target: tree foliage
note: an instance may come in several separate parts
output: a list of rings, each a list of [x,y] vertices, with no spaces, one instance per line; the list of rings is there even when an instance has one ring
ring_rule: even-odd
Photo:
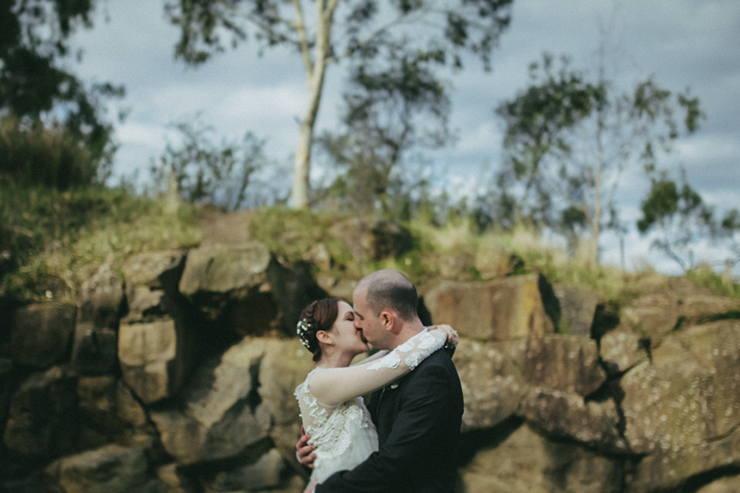
[[[509,25],[511,0],[354,0],[346,2],[335,0],[290,0],[167,0],[166,11],[171,21],[181,29],[181,37],[175,48],[176,56],[193,65],[204,63],[214,54],[236,46],[253,34],[262,49],[277,46],[285,46],[293,49],[300,55],[309,87],[309,100],[302,119],[295,155],[292,201],[295,207],[308,207],[309,173],[315,125],[321,101],[326,70],[332,64],[348,59],[366,67],[367,73],[391,73],[389,62],[426,61],[461,69],[468,53],[480,58],[485,68],[490,69],[492,52],[501,33]]]
[[[511,99],[500,104],[496,111],[505,124],[504,167],[498,178],[498,184],[502,192],[497,199],[512,210],[515,221],[559,231],[571,239],[589,234],[588,259],[592,265],[598,264],[600,232],[606,227],[621,228],[615,196],[622,176],[627,168],[640,164],[646,171],[655,172],[660,155],[671,151],[673,142],[681,135],[682,128],[688,133],[695,131],[702,115],[698,98],[691,97],[688,91],[677,94],[661,87],[651,78],[637,83],[631,91],[620,91],[613,81],[606,80],[603,69],[595,79],[584,73],[571,69],[569,59],[563,57],[557,70],[552,56],[545,52],[541,62],[530,65],[530,85]]]
[[[727,212],[721,219],[717,219],[715,209],[707,205],[699,193],[689,185],[684,171],[681,175],[681,179],[677,184],[665,171],[651,178],[651,189],[641,204],[642,217],[636,223],[639,232],[644,235],[652,233],[653,238],[651,247],[660,251],[676,262],[685,273],[694,269],[701,260],[699,254],[709,245],[727,242],[732,250],[736,250],[736,259],[728,259],[734,264],[740,257],[737,243],[734,238],[736,232],[740,232],[740,214],[737,209]]]
[[[0,114],[13,117],[9,121],[15,122],[16,130],[40,132],[42,127],[53,128],[56,133],[63,132],[80,145],[85,146],[95,167],[99,169],[98,180],[104,180],[110,171],[112,153],[116,150],[112,138],[112,125],[105,121],[103,103],[107,98],[123,96],[123,89],[107,83],[95,84],[87,87],[72,73],[65,68],[63,62],[73,55],[69,39],[77,28],[92,26],[91,15],[94,9],[94,0],[0,0]],[[25,170],[25,163],[10,162],[6,171],[16,179]],[[33,180],[33,175],[24,177]]]
[[[245,133],[240,143],[224,141],[219,144],[212,142],[209,135],[214,129],[197,123],[193,124],[183,121],[174,125],[180,136],[178,145],[168,142],[164,152],[150,169],[153,181],[163,190],[172,178],[180,195],[186,202],[193,203],[207,201],[221,206],[228,211],[240,210],[248,203],[248,188],[255,172],[263,167],[266,161],[263,151],[265,142],[250,132]]]
[[[339,203],[341,208],[359,213],[388,212],[389,193],[398,187],[398,175],[393,173],[410,150],[416,147],[431,148],[443,146],[451,138],[447,123],[450,109],[449,99],[442,84],[436,79],[430,68],[430,60],[413,55],[395,53],[402,59],[389,61],[387,68],[381,69],[358,64],[354,67],[349,88],[345,94],[342,120],[343,128],[338,134],[325,132],[318,141],[321,148],[341,172],[324,193],[324,198]],[[376,211],[378,201],[381,210]]]

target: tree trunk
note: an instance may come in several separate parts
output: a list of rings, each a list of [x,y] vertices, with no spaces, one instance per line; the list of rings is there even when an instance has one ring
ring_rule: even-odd
[[[306,64],[306,72],[310,95],[308,106],[304,118],[301,122],[298,140],[295,155],[293,184],[291,196],[292,207],[297,209],[308,208],[309,204],[311,150],[313,141],[313,134],[322,94],[325,73],[328,63],[327,57],[329,52],[331,30],[333,22],[333,14],[338,0],[333,0],[327,5],[323,2],[317,2],[318,16],[315,52],[315,59],[312,64],[308,52],[308,44],[303,47]]]

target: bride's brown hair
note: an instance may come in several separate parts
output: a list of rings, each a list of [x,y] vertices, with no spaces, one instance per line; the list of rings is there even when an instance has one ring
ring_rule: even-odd
[[[317,362],[320,360],[322,352],[316,335],[319,330],[327,331],[331,330],[338,315],[338,304],[340,299],[333,297],[315,301],[310,304],[302,311],[297,327],[297,332],[303,344],[313,355],[313,361]]]

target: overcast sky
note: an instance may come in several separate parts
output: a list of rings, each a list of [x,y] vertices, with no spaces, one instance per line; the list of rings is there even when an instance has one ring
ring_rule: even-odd
[[[625,86],[653,75],[659,85],[678,92],[688,87],[699,98],[707,117],[698,133],[682,141],[672,161],[685,167],[690,182],[718,211],[740,206],[740,50],[740,0],[514,0],[512,23],[493,56],[493,72],[485,73],[472,62],[465,71],[449,78],[452,88],[451,125],[459,137],[455,147],[428,154],[453,194],[468,190],[500,162],[501,128],[492,108],[526,86],[528,64],[539,59],[543,50],[572,56],[574,68],[593,71],[601,26],[613,25],[611,40],[614,73]],[[75,43],[84,49],[83,63],[72,68],[86,81],[108,81],[125,86],[127,94],[122,106],[130,110],[125,122],[117,126],[116,135],[121,145],[116,157],[115,172],[118,176],[140,169],[144,180],[151,159],[162,153],[167,139],[175,138],[168,124],[200,114],[202,123],[214,126],[219,138],[237,139],[250,130],[267,141],[267,155],[291,168],[299,120],[308,98],[302,63],[294,53],[275,49],[258,58],[256,44],[246,43],[194,70],[173,59],[178,31],[164,19],[163,1],[141,0],[116,0],[100,3],[94,29],[76,34]],[[649,248],[650,241],[632,231],[626,241],[627,268],[637,268],[647,261],[663,272],[676,272],[676,265]],[[337,128],[336,112],[341,99],[343,66],[333,66],[330,70],[316,130]],[[624,176],[621,195],[623,218],[634,224],[648,184],[636,174]],[[605,236],[603,261],[618,265],[620,257],[615,238]],[[708,259],[716,262],[721,255],[714,251]]]

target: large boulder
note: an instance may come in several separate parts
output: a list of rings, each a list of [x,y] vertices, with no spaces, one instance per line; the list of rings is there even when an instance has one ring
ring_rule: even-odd
[[[217,321],[216,325],[229,327],[239,335],[259,335],[276,330],[286,335],[294,335],[295,325],[301,310],[310,302],[327,294],[314,281],[307,266],[288,264],[274,257],[263,243],[254,242],[239,247],[215,246],[191,250],[179,285],[180,292],[204,313],[209,319]]]
[[[624,306],[620,311],[621,325],[650,340],[653,347],[658,346],[666,335],[682,326],[686,326],[696,323],[704,323],[728,313],[740,311],[740,300],[716,295],[707,288],[698,286],[683,277],[672,277],[643,287],[644,293]]]
[[[23,457],[52,457],[68,453],[75,448],[78,427],[76,388],[76,378],[60,367],[54,367],[45,372],[33,374],[25,380],[11,398],[4,438],[6,447],[13,453]]]
[[[486,447],[478,451],[469,463],[460,470],[460,478],[465,492],[516,492],[539,493],[573,492],[584,493],[615,493],[620,491],[622,468],[618,462],[592,452],[585,448],[571,443],[550,441],[525,425],[520,427],[504,441],[496,446]]]
[[[600,364],[597,346],[595,341],[584,337],[555,334],[544,337],[529,339],[524,364],[524,374],[527,381],[534,385],[578,394],[582,396],[587,396],[599,388],[606,381],[606,375]]]
[[[147,461],[143,450],[137,447],[127,448],[115,444],[111,444],[100,448],[60,459],[47,467],[47,474],[68,493],[128,493],[134,491],[147,491],[146,487],[150,480],[147,475]]]
[[[223,470],[217,473],[209,486],[208,490],[212,492],[257,491],[275,488],[281,484],[283,473],[286,469],[286,464],[279,452],[273,448],[253,462],[230,469]]]
[[[477,250],[473,262],[475,268],[482,279],[487,280],[501,278],[511,274],[517,267],[523,265],[523,260],[502,246],[498,245],[491,245],[483,244]]]
[[[80,296],[78,316],[78,322],[91,323],[94,328],[103,328],[116,329],[120,318],[123,298],[123,281],[118,273],[109,263],[105,263],[99,269],[94,276],[83,283],[80,290]]]
[[[118,337],[117,332],[109,328],[96,328],[94,322],[78,322],[76,326],[72,348],[71,363],[73,367],[81,373],[88,374],[98,374],[111,372],[116,368],[118,361]]]
[[[248,452],[269,437],[287,457],[293,457],[296,437],[300,435],[299,408],[293,393],[295,388],[305,377],[312,366],[311,357],[296,339],[286,340],[247,337],[224,353],[220,359],[198,368],[184,395],[184,401],[181,405],[153,411],[151,415],[159,430],[165,449],[181,463],[187,464],[231,458]]]
[[[458,370],[464,397],[464,413],[462,419],[463,431],[488,428],[495,426],[511,416],[516,412],[522,399],[528,391],[528,387],[520,371],[512,360],[501,351],[500,343],[484,343],[465,338],[461,342],[456,351],[453,360]]]
[[[484,283],[444,281],[424,295],[424,301],[435,322],[443,322],[452,325],[462,335],[474,338],[498,341],[531,337],[540,337],[554,332],[553,322],[546,313],[540,289],[539,279],[537,275],[516,276]]]
[[[137,253],[128,258],[123,267],[128,296],[128,290],[133,286],[144,286],[154,289],[169,289],[176,288],[185,262],[186,251],[178,249],[161,251]]]
[[[413,246],[413,238],[410,232],[396,223],[385,220],[374,220],[362,218],[352,218],[347,220],[335,223],[329,230],[330,234],[337,238],[345,244],[356,261],[360,262],[368,260],[381,260],[387,258],[397,258]]]
[[[176,310],[173,298],[177,296],[178,284],[185,265],[186,253],[182,250],[168,250],[164,251],[140,253],[132,256],[124,263],[123,270],[126,281],[127,312],[121,323],[150,322],[168,315],[173,315]]]
[[[119,330],[118,355],[124,380],[145,403],[152,403],[173,396],[179,390],[185,371],[185,335],[181,327],[170,319],[147,323],[121,325]]]
[[[13,326],[11,328],[11,357],[15,363],[40,368],[46,368],[62,361],[68,356],[75,326],[77,308],[72,305],[53,302],[29,305],[18,309],[15,314]]]
[[[605,334],[600,340],[600,354],[607,370],[610,374],[614,374],[623,373],[638,364],[648,359],[648,353],[649,341],[638,334],[628,329],[618,328]]]
[[[146,411],[121,381],[112,375],[82,377],[79,378],[77,388],[78,403],[81,419],[86,426],[119,443],[130,445],[136,444],[145,446],[150,432]]]
[[[610,453],[627,453],[627,444],[618,432],[619,416],[615,403],[609,399],[603,402],[585,401],[581,395],[538,387],[536,387],[522,400],[518,413],[530,423],[554,438],[574,440],[595,449]]]
[[[696,493],[737,493],[740,489],[740,475],[725,477],[718,479],[699,489]]]
[[[598,295],[591,289],[584,287],[561,284],[555,284],[553,287],[554,293],[559,302],[561,315],[559,331],[573,335],[591,337],[591,329],[599,300]]]
[[[629,491],[642,492],[667,491],[695,491],[687,487],[695,478],[701,478],[711,474],[721,474],[740,469],[740,433],[736,430],[730,434],[715,441],[706,441],[696,445],[682,447],[662,446],[640,461],[629,485]]]
[[[649,453],[657,450],[674,451],[715,441],[736,429],[740,424],[740,372],[738,366],[740,359],[740,322],[729,320],[693,327],[666,338],[661,346],[652,352],[652,362],[643,362],[628,372],[621,381],[625,394],[622,404],[626,421],[625,434],[633,450],[639,453]]]

